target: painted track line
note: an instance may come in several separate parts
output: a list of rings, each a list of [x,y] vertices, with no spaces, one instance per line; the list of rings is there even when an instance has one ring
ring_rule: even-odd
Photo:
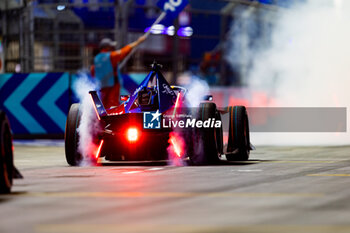
[[[350,177],[350,174],[309,174],[306,176],[310,176],[325,177]]]
[[[222,197],[231,198],[231,197],[254,198],[268,198],[272,197],[301,198],[312,198],[323,197],[326,195],[322,193],[268,193],[250,192],[252,193],[244,192],[240,193],[240,192],[235,193],[225,192],[33,192],[31,193],[17,193],[5,195],[3,197],[19,196],[24,197],[37,197],[70,198],[84,197],[89,198],[94,198],[98,197],[101,198],[146,198],[177,198],[182,197],[186,198],[199,197],[213,197],[211,198]]]
[[[293,233],[297,232],[318,233],[330,233],[328,232],[346,233],[350,232],[350,225],[267,225],[269,224],[261,225],[253,225],[249,226],[245,225],[230,225],[226,226],[201,224],[202,225],[188,224],[135,224],[39,224],[34,227],[36,233],[42,233],[81,233],[79,232],[85,233],[102,232],[106,233],[115,232],[122,232],[126,233],[133,232],[143,232],[147,233],[152,232],[187,233],[191,232],[222,233],[275,233]]]

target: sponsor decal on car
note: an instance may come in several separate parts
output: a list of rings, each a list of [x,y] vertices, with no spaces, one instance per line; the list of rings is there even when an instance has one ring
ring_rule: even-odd
[[[146,129],[160,129],[161,127],[161,112],[160,114],[158,109],[156,112],[144,112],[143,115],[143,128]]]
[[[194,118],[190,115],[185,114],[167,115],[162,115],[158,110],[155,112],[143,112],[143,129],[150,129],[173,128],[219,128],[223,125],[221,121],[214,118],[210,118],[206,120],[202,120]]]
[[[215,118],[210,118],[206,120],[205,121],[191,118],[188,118],[179,120],[179,119],[163,118],[163,128],[220,128],[222,124],[220,120],[216,120]]]

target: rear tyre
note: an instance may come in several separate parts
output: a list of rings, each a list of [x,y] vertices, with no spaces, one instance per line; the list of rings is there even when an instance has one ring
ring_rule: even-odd
[[[67,119],[66,123],[65,138],[65,150],[66,160],[69,165],[74,166],[79,166],[83,159],[83,156],[78,152],[79,136],[77,129],[78,129],[80,123],[81,115],[79,111],[79,104],[73,104],[70,108]]]
[[[229,107],[230,115],[229,139],[226,157],[228,161],[245,161],[249,159],[250,149],[249,123],[246,108],[243,106],[236,106],[232,107]]]
[[[7,118],[4,112],[0,111],[0,193],[8,193],[11,191],[13,176],[13,157],[12,140],[12,136],[9,123]]]
[[[221,128],[217,128],[213,127],[205,128],[195,129],[195,133],[193,134],[195,138],[193,140],[194,142],[192,154],[190,157],[190,159],[193,165],[201,165],[218,164],[220,161],[219,156],[222,152],[222,125]],[[198,119],[204,121],[210,119],[221,120],[220,115],[217,110],[215,103],[208,102],[210,103],[201,103],[199,107]]]

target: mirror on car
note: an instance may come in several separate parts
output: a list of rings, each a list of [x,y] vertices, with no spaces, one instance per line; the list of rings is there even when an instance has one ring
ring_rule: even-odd
[[[128,95],[121,95],[120,98],[121,101],[127,101],[128,100],[130,96]]]

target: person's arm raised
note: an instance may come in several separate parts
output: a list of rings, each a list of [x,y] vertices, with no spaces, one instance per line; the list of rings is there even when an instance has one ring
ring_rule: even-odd
[[[135,41],[129,44],[118,50],[111,52],[111,59],[113,66],[115,66],[122,60],[136,47],[146,40],[146,36],[142,35],[144,36],[139,37],[138,40]]]

